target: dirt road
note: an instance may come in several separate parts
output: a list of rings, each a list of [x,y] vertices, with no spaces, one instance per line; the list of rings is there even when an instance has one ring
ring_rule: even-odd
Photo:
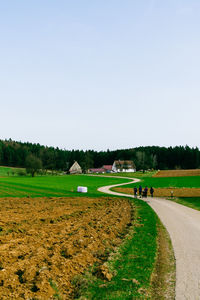
[[[176,300],[200,300],[200,211],[195,210],[176,203],[165,199],[155,198],[148,198],[147,200],[149,204],[156,212],[168,231],[171,238],[176,260]],[[110,191],[109,189],[114,186],[108,186],[106,187],[99,188],[99,191],[110,194],[127,196],[129,195]],[[114,185],[116,186],[121,186],[124,184]],[[139,182],[136,178],[134,182]],[[129,196],[133,198],[133,195]]]

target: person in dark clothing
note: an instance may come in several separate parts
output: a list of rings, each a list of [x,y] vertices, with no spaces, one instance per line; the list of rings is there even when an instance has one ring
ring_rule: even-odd
[[[153,197],[154,190],[151,186],[150,191],[151,197]]]
[[[142,186],[140,184],[138,191],[139,189],[139,196],[141,199],[142,195]]]
[[[133,191],[134,189],[134,197],[137,198],[137,187],[134,187]]]
[[[147,197],[148,189],[147,185],[144,190],[144,197]]]

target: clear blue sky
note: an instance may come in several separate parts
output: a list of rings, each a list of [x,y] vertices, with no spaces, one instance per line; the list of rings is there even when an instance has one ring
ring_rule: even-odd
[[[0,124],[1,128],[0,139],[12,139],[69,149],[92,149],[99,150],[128,148],[144,145],[174,146],[179,145],[200,146],[200,128],[199,124],[200,102],[200,0],[170,0],[166,1],[154,0],[89,0],[39,0],[10,0],[0,2],[0,90],[1,112]]]

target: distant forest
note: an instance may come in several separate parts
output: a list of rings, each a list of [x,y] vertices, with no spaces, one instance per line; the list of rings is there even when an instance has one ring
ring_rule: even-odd
[[[109,151],[111,150],[104,151],[84,150],[64,150],[57,148],[44,146],[37,144],[17,142],[10,139],[8,140],[0,140],[0,165],[4,166],[21,167],[26,167],[26,158],[31,155],[35,157],[41,161],[42,168],[48,170],[60,170],[67,171],[73,163],[75,161],[77,161],[85,172],[88,168],[96,168],[104,165],[113,164],[114,160],[133,160],[137,170],[158,169],[193,169],[200,168],[200,152],[198,148],[191,148],[188,146],[165,147],[153,146],[147,146],[128,149]]]

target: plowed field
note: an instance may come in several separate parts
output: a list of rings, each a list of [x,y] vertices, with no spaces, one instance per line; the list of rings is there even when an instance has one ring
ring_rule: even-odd
[[[171,197],[171,191],[173,191],[173,196],[176,197],[200,197],[200,188],[154,188],[154,196],[159,197]],[[131,188],[115,188],[116,191],[123,193],[129,194],[133,194],[133,189]],[[148,192],[148,196],[150,196],[149,190]]]
[[[161,170],[156,173],[153,177],[174,177],[191,176],[200,176],[200,169],[192,169],[188,170]]]
[[[55,293],[64,299],[71,299],[73,294],[73,289],[71,283],[72,278],[77,274],[81,273],[96,262],[100,267],[114,247],[118,246],[121,242],[122,237],[127,231],[128,225],[131,221],[131,205],[126,199],[112,198],[104,198],[106,197],[92,199],[83,198],[2,198],[0,202],[0,299],[54,299]]]

